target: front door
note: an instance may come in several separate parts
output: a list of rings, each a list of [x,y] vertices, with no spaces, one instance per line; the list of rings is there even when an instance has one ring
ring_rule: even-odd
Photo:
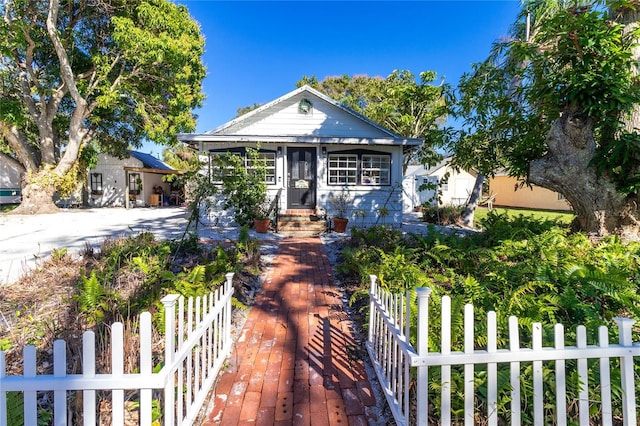
[[[287,167],[288,165],[287,184],[287,209],[314,209],[316,201],[316,148],[308,148],[290,147],[287,151]]]

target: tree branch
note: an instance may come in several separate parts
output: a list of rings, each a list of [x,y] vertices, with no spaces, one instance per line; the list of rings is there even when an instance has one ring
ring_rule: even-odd
[[[0,121],[0,134],[8,143],[11,148],[16,154],[20,163],[22,163],[24,169],[28,171],[32,171],[37,169],[38,165],[35,154],[31,148],[25,135],[20,132],[16,126],[4,121]]]
[[[50,0],[49,5],[49,9],[46,24],[48,34],[52,42],[58,58],[60,66],[60,74],[63,81],[68,88],[70,94],[76,104],[76,110],[82,110],[83,115],[87,103],[85,99],[80,95],[67,53],[59,37],[56,26],[59,7],[59,0]]]

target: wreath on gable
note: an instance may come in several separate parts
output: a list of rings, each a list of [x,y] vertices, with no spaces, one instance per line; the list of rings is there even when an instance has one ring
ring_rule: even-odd
[[[298,112],[302,114],[307,114],[311,112],[313,106],[311,102],[308,99],[304,98],[300,100],[298,107]]]

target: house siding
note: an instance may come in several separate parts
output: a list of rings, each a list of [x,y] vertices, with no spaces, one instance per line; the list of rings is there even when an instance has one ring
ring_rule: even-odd
[[[319,144],[313,146],[316,150],[317,177],[316,184],[316,208],[324,209],[329,217],[335,217],[335,212],[329,200],[331,196],[346,190],[353,201],[353,206],[348,213],[350,224],[360,226],[369,226],[375,224],[383,224],[400,226],[402,222],[402,189],[400,183],[402,179],[402,147],[396,146],[383,146],[367,147],[367,150],[391,155],[391,182],[396,184],[381,186],[357,185],[344,186],[340,185],[329,185],[328,180],[328,154],[363,148],[357,145],[327,145]],[[310,144],[262,144],[261,149],[276,151],[281,147],[281,152],[276,158],[276,183],[267,186],[268,198],[272,201],[280,190],[279,214],[285,214],[288,204],[287,193],[287,151],[289,147],[310,147]],[[229,225],[233,222],[232,215],[222,208],[222,203],[219,199],[215,203],[206,220],[219,225]],[[249,143],[204,143],[204,151],[219,150],[227,148],[252,147],[256,145]],[[389,214],[381,218],[379,210],[384,207]],[[323,148],[327,148],[327,155],[322,155]]]
[[[441,182],[446,174],[449,173],[448,182],[440,185],[440,205],[460,205],[465,204],[473,189],[475,182],[476,176],[464,170],[457,171],[446,164],[426,171],[423,167],[414,168],[403,178],[404,204],[405,211],[410,211],[422,204],[422,202],[431,200],[431,205],[436,205],[435,194],[433,190],[420,191],[419,187],[423,182],[430,181]]]
[[[374,224],[401,225],[403,212],[402,169],[403,150],[405,146],[419,146],[421,139],[401,137],[307,86],[303,86],[259,108],[203,134],[178,135],[178,139],[186,142],[204,152],[260,145],[262,150],[277,151],[276,168],[276,182],[268,186],[268,196],[273,199],[280,192],[279,213],[285,213],[288,205],[325,210],[329,218],[336,214],[329,197],[343,191],[343,185],[329,185],[329,154],[349,151],[358,155],[358,185],[344,185],[353,201],[352,207],[348,213],[351,225],[366,226]],[[308,202],[307,198],[302,202],[289,203],[287,191],[288,180],[287,161],[288,151],[294,147],[315,148],[316,167],[315,203]],[[366,152],[388,154],[391,160],[389,185],[372,186],[360,183],[369,177],[361,175],[362,156]],[[221,200],[216,199],[208,218],[214,225],[223,226],[231,221],[231,213],[223,210]],[[306,113],[300,112],[299,107],[303,98],[311,102],[311,109]],[[342,170],[353,170],[351,163]],[[381,209],[389,213],[381,215]],[[298,196],[309,195],[298,192]]]
[[[329,200],[331,195],[335,195],[345,189],[353,200],[353,207],[348,213],[349,222],[358,226],[370,226],[376,224],[381,224],[401,226],[403,206],[402,199],[402,148],[390,146],[376,146],[367,148],[378,153],[391,154],[391,185],[382,186],[356,185],[344,186],[328,184],[328,156],[318,155],[318,172],[319,180],[317,190],[318,206],[325,209],[329,217],[333,217],[335,212]],[[345,146],[333,146],[328,147],[328,154],[341,152],[360,147],[356,146],[349,147]],[[382,217],[379,210],[384,207],[388,211],[388,215]]]
[[[106,154],[99,154],[97,163],[94,169],[89,170],[87,185],[89,192],[89,202],[92,207],[125,207],[125,193],[127,186],[127,174],[124,167],[142,168],[143,164],[140,160],[130,157],[124,159],[120,159]],[[132,172],[139,173],[142,183],[142,192],[136,196],[135,206],[146,206],[149,202],[149,197],[153,192],[153,186],[162,186],[166,195],[170,194],[170,185],[166,183],[162,182],[162,175],[140,172]],[[102,173],[102,194],[91,194],[91,173]]]
[[[0,204],[18,204],[21,200],[21,176],[19,170],[15,169],[10,163],[0,158]]]
[[[352,115],[334,106],[307,95],[300,94],[279,104],[268,110],[257,114],[249,119],[242,126],[236,125],[224,130],[219,134],[233,135],[270,136],[274,135],[287,136],[307,136],[350,137],[354,135],[365,138],[378,138],[389,137],[389,135]],[[313,104],[311,111],[307,114],[298,113],[298,103],[303,98],[309,98]]]
[[[508,176],[497,176],[490,179],[490,192],[495,195],[494,205],[497,206],[527,208],[553,210],[572,211],[570,204],[565,200],[559,198],[559,193],[534,185],[531,187],[526,186],[520,187],[516,178]]]

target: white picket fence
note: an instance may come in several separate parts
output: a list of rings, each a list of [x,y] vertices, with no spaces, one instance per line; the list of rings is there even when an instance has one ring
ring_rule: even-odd
[[[38,421],[38,392],[53,392],[54,425],[80,424],[77,419],[68,418],[68,406],[71,392],[80,392],[83,410],[83,425],[95,426],[98,420],[97,416],[96,391],[111,391],[111,402],[110,425],[125,425],[125,390],[129,407],[132,396],[137,394],[138,400],[132,405],[138,407],[138,418],[134,422],[141,425],[152,425],[153,410],[160,411],[164,425],[191,425],[196,418],[232,346],[231,331],[231,305],[233,273],[228,273],[224,283],[216,292],[203,297],[189,298],[186,305],[183,296],[169,295],[162,299],[165,310],[165,342],[163,366],[159,372],[153,372],[154,365],[163,360],[153,359],[151,314],[147,312],[140,315],[140,356],[139,373],[124,374],[124,350],[123,323],[114,323],[111,327],[111,374],[96,374],[95,337],[92,331],[83,333],[83,345],[82,374],[67,374],[66,342],[60,339],[53,343],[53,375],[40,375],[36,373],[36,347],[26,346],[23,353],[23,375],[6,376],[5,352],[0,352],[0,425],[7,425],[7,392],[23,392],[24,425],[36,425]]]
[[[504,372],[509,378],[509,412],[505,416],[513,426],[529,423],[542,426],[550,421],[544,417],[551,411],[557,413],[553,424],[566,425],[568,376],[578,373],[580,386],[574,391],[579,396],[569,402],[573,410],[578,409],[580,425],[589,426],[591,406],[602,425],[612,425],[612,369],[619,364],[620,390],[616,397],[622,399],[622,417],[624,426],[637,426],[634,368],[634,357],[640,356],[640,344],[632,342],[631,331],[635,321],[623,318],[615,318],[619,332],[619,344],[609,344],[607,328],[603,326],[598,329],[599,345],[588,345],[585,326],[577,326],[577,346],[565,346],[564,328],[559,323],[555,325],[554,347],[542,347],[542,326],[539,322],[532,325],[532,348],[521,348],[517,317],[509,317],[509,348],[498,349],[496,312],[488,312],[487,324],[486,349],[477,351],[474,347],[474,305],[466,305],[464,311],[464,352],[451,352],[451,299],[447,296],[442,298],[440,353],[428,353],[428,303],[431,289],[417,288],[417,327],[415,348],[410,343],[410,309],[409,296],[388,293],[378,286],[376,276],[372,275],[370,291],[370,317],[367,348],[396,421],[400,425],[407,425],[415,421],[419,425],[429,424],[430,389],[439,389],[440,404],[432,415],[438,418],[438,424],[451,426],[453,399],[457,395],[464,394],[464,426],[478,424],[498,425],[498,372]],[[486,376],[485,413],[476,413],[477,401],[474,373],[477,364]],[[543,367],[554,375],[555,389],[549,394],[555,394],[555,401],[544,400],[545,393]],[[464,386],[452,393],[451,369],[462,365]],[[590,359],[597,359],[600,379],[599,383],[589,383],[588,371]],[[533,389],[533,401],[528,411],[524,412],[521,391],[525,386]],[[429,367],[440,368],[440,383],[429,383]],[[521,383],[521,373],[525,367],[532,367],[532,383]],[[575,360],[576,369],[568,368],[567,360]]]

